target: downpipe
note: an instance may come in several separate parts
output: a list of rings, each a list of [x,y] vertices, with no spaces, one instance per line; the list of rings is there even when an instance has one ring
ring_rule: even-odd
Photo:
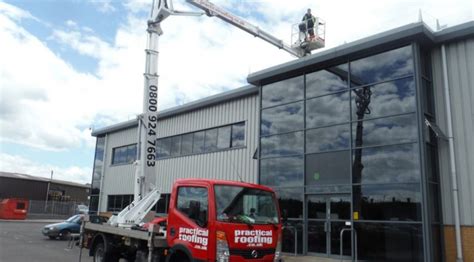
[[[462,244],[460,222],[460,217],[458,193],[458,187],[456,167],[456,162],[454,148],[453,127],[450,98],[449,86],[447,66],[447,60],[445,47],[444,43],[441,47],[442,59],[443,78],[444,84],[444,89],[446,104],[447,128],[448,128],[447,132],[449,148],[450,166],[450,172],[452,184],[452,192],[454,215],[455,228],[456,250],[457,254],[456,259],[457,262],[463,262]]]

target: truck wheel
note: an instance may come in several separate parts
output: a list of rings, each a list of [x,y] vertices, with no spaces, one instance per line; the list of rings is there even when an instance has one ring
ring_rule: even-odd
[[[175,262],[188,262],[190,261],[186,254],[185,254],[182,252],[178,252],[174,254],[170,260],[170,261]]]
[[[93,262],[118,262],[119,260],[118,256],[117,256],[114,254],[107,252],[106,253],[105,247],[103,243],[99,243],[95,245],[93,257]]]

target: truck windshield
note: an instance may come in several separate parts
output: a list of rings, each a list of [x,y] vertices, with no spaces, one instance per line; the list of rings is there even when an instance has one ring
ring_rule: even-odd
[[[217,217],[218,221],[233,223],[258,224],[275,224],[279,222],[278,214],[274,197],[272,193],[267,191],[237,186],[217,185],[215,187],[215,193]]]

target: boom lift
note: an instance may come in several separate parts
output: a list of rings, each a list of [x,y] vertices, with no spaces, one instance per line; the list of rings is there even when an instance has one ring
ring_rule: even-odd
[[[172,0],[154,0],[147,30],[148,36],[146,53],[145,82],[144,89],[143,114],[139,115],[138,144],[135,178],[134,201],[120,213],[109,220],[110,224],[127,227],[140,223],[145,216],[160,198],[160,192],[155,186],[156,165],[155,160],[156,155],[158,92],[158,44],[159,36],[163,34],[161,27],[161,22],[170,16],[199,16],[205,13],[178,11],[174,9]],[[262,29],[206,0],[185,0],[190,4],[199,8],[209,16],[215,16],[234,26],[279,48],[299,58],[303,57],[315,49],[324,47],[325,24],[317,17],[313,37],[308,37],[308,32],[300,30],[297,34],[297,38],[291,46]],[[295,35],[295,29],[300,23],[292,26],[292,39]],[[139,201],[146,198],[143,202]]]
[[[308,55],[311,51],[325,46],[325,41],[324,37],[325,33],[325,23],[317,17],[315,25],[315,37],[310,38],[306,36],[309,29],[299,30],[294,30],[300,23],[292,26],[292,42],[295,41],[291,46],[287,44],[282,40],[277,38],[269,33],[241,18],[225,10],[206,0],[185,0],[189,3],[203,10],[209,16],[214,16],[221,19],[230,24],[239,28],[244,31],[269,43],[299,58]]]

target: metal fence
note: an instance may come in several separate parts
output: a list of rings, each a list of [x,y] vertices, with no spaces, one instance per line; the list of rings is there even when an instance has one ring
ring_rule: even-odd
[[[30,200],[28,209],[27,218],[42,218],[49,219],[58,218],[56,219],[63,218],[67,218],[73,215],[78,213],[77,209],[76,209],[78,205],[83,204],[82,202],[66,201],[48,201],[34,200]]]

